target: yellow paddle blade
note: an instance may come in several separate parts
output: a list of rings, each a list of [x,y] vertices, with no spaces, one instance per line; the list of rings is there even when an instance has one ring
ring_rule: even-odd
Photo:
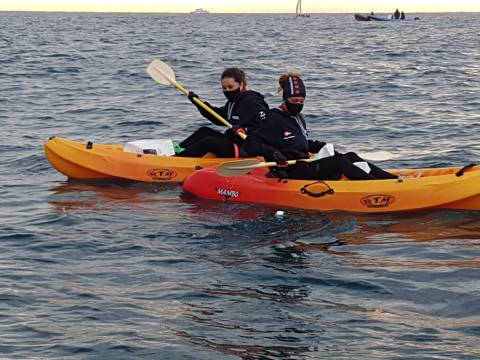
[[[175,74],[173,70],[169,65],[162,61],[158,59],[154,59],[148,66],[146,70],[150,77],[158,83],[165,85],[172,85],[176,86]]]
[[[216,168],[216,173],[222,176],[229,177],[244,175],[254,168],[265,167],[266,163],[260,161],[256,159],[246,159],[242,160],[227,162],[220,165]]]

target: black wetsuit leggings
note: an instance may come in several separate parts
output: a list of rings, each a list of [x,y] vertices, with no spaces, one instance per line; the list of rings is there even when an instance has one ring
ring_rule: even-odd
[[[356,153],[350,152],[351,153],[343,154],[337,153],[333,156],[309,163],[300,162],[285,169],[289,179],[320,180],[339,180],[343,173],[349,180],[363,180],[386,179],[394,179],[398,177],[389,173],[368,162],[371,172],[367,173],[352,163],[364,161]]]
[[[187,149],[199,141],[207,137],[224,138],[225,138],[225,135],[218,131],[205,126],[206,127],[201,127],[188,137],[179,144],[182,148]]]
[[[202,127],[196,131],[186,139],[179,144],[182,147],[186,149],[175,156],[181,157],[202,157],[209,152],[212,153],[218,157],[225,158],[232,158],[240,156],[248,156],[239,146],[235,144],[225,135],[215,130],[206,127]]]

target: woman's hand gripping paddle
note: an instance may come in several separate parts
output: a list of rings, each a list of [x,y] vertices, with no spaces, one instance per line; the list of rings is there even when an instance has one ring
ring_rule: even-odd
[[[146,71],[153,80],[160,84],[165,85],[173,85],[185,95],[188,96],[188,91],[180,84],[175,80],[175,74],[172,68],[167,64],[158,59],[154,59],[147,67]],[[233,128],[231,124],[203,102],[197,98],[193,98],[192,100],[229,128]],[[246,138],[246,134],[242,132],[238,132],[237,134],[244,139]]]

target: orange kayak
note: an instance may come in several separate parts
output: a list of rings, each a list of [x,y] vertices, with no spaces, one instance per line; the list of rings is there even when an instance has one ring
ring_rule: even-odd
[[[215,166],[225,162],[235,160],[231,158],[218,158],[212,157],[194,158],[163,156],[148,154],[140,154],[124,152],[124,147],[119,145],[110,145],[85,142],[78,142],[57,137],[52,137],[44,143],[44,149],[47,159],[54,168],[69,178],[94,180],[109,179],[122,179],[146,182],[159,183],[169,182],[178,183],[183,182],[185,178],[196,170],[211,166]]]
[[[344,211],[364,213],[405,212],[433,209],[447,209],[480,210],[480,166],[469,166],[464,168],[459,167],[404,170],[388,170],[392,173],[402,175],[402,179],[357,181],[341,180],[337,181],[291,180],[282,180],[266,177],[267,169],[254,169],[246,175],[234,177],[224,177],[216,173],[215,167],[197,171],[188,177],[183,184],[184,191],[201,198],[228,201],[270,205],[282,208],[296,208],[323,211]]]

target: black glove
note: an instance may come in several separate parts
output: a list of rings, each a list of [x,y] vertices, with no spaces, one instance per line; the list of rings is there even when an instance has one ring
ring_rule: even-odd
[[[287,172],[284,168],[280,168],[274,167],[276,168],[271,168],[270,172],[266,174],[266,177],[271,177],[281,179],[288,179],[289,177]]]
[[[288,166],[288,160],[280,151],[277,151],[273,152],[272,156],[278,167],[284,167]]]
[[[245,129],[241,126],[237,124],[235,125],[233,125],[232,128],[226,130],[224,134],[231,140],[234,141],[238,139],[240,139],[240,137],[239,133],[246,133]]]
[[[196,104],[194,100],[194,98],[195,98],[199,99],[198,95],[194,92],[193,91],[189,91],[187,96],[190,101],[194,104]]]

